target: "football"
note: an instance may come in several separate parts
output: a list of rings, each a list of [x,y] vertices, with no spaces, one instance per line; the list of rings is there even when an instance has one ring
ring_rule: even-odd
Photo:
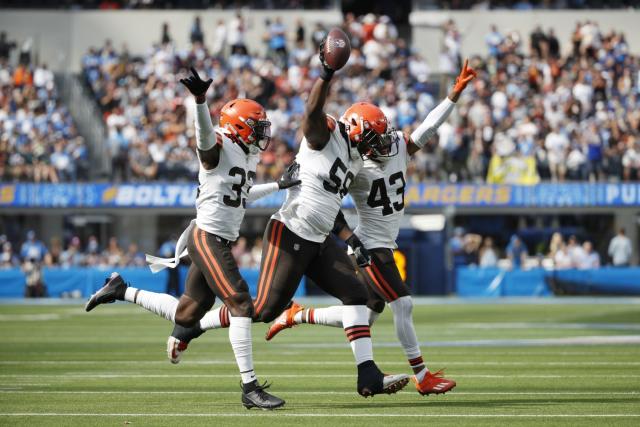
[[[323,52],[326,63],[334,70],[339,70],[345,65],[349,58],[351,50],[349,38],[345,32],[338,28],[334,28],[328,33],[326,41],[323,47]]]

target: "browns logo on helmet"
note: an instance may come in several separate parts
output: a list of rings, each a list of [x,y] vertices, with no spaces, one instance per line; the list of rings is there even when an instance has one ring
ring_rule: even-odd
[[[351,142],[357,145],[358,150],[361,155],[371,158],[382,157],[390,157],[396,155],[398,151],[397,142],[397,138],[395,138],[395,129],[389,127],[387,118],[380,108],[373,104],[365,102],[358,102],[349,107],[340,119],[345,126],[348,135]]]
[[[228,131],[239,140],[246,145],[255,145],[261,150],[265,150],[269,144],[271,139],[271,132],[270,134],[271,123],[267,118],[266,112],[260,104],[253,100],[240,98],[232,100],[223,106],[220,115],[219,125]]]

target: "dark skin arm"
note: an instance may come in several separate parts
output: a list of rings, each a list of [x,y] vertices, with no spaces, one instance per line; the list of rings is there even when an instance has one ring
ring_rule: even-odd
[[[328,95],[329,87],[329,82],[322,79],[317,79],[312,88],[306,103],[305,112],[302,123],[302,130],[309,147],[314,150],[322,150],[328,142],[330,137],[330,132],[327,123],[327,117],[323,110]]]
[[[477,74],[472,68],[468,67],[468,60],[465,60],[464,64],[459,76],[457,78],[454,86],[448,95],[449,100],[456,103],[469,82],[475,78]],[[421,149],[420,147],[413,143],[408,135],[404,135],[408,142],[407,150],[409,155],[413,155]]]

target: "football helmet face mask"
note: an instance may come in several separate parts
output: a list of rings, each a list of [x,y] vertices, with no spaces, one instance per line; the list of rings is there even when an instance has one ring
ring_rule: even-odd
[[[341,122],[345,125],[350,141],[356,145],[361,157],[374,159],[379,158],[386,158],[394,156],[398,153],[397,138],[395,137],[396,131],[388,126],[387,118],[379,107],[369,103],[359,102],[349,107],[342,117]]]
[[[264,108],[258,103],[252,100],[246,99],[235,99],[224,105],[221,111],[219,125],[227,130],[243,143],[249,146],[253,146],[263,151],[267,148],[271,140],[271,123],[267,118]]]

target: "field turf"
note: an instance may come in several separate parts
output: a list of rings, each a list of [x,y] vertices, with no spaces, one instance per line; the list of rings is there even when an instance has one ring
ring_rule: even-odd
[[[446,395],[421,397],[411,384],[400,394],[363,399],[355,393],[355,367],[343,331],[335,328],[305,325],[282,333],[269,343],[263,340],[266,324],[254,325],[254,350],[258,377],[273,382],[272,391],[288,401],[283,409],[272,412],[245,409],[240,405],[239,378],[225,331],[210,331],[192,344],[181,364],[173,367],[165,357],[165,342],[172,325],[134,305],[118,304],[98,307],[94,312],[85,313],[80,305],[0,305],[0,425],[23,426],[50,425],[80,426],[101,425],[260,426],[347,425],[351,426],[434,425],[478,426],[491,425],[640,425],[640,303],[636,300],[577,303],[573,300],[553,300],[549,303],[460,303],[447,304],[431,301],[415,306],[415,320],[420,341],[432,344],[422,349],[430,369],[446,368],[446,374],[458,382],[458,387]],[[373,327],[376,360],[385,372],[410,372],[402,351],[396,342],[391,313],[387,310]]]

